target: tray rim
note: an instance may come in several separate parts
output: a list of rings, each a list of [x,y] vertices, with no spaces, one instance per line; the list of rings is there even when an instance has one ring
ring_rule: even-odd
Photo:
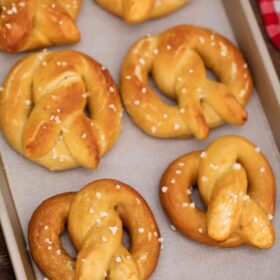
[[[280,152],[280,133],[278,120],[280,119],[280,81],[277,74],[271,57],[262,34],[252,7],[250,1],[250,0],[245,1],[239,0],[222,0],[235,36],[239,45],[249,64],[254,78],[254,85],[261,102],[277,146]],[[247,38],[247,42],[245,42],[244,38]]]
[[[251,4],[249,0],[222,0],[231,25],[239,45],[242,50],[245,54],[248,61],[252,69],[257,69],[257,71],[252,71],[257,80],[263,79],[261,84],[256,83],[255,86],[270,125],[274,138],[279,150],[280,150],[280,131],[277,131],[277,119],[280,119],[280,83],[274,66],[255,16]],[[16,278],[24,280],[36,280],[30,257],[28,253],[27,248],[15,205],[10,191],[9,184],[6,175],[4,165],[0,154],[0,221],[4,236],[12,263]],[[246,31],[250,36],[252,42],[249,47],[243,40]],[[251,51],[258,55],[252,59]],[[261,62],[261,66],[255,67],[257,63]],[[239,29],[241,23],[245,28]],[[270,109],[273,105],[273,110]]]

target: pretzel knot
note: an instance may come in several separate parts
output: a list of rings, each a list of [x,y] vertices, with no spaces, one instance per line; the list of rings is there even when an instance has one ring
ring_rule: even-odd
[[[159,232],[152,213],[145,201],[137,192],[130,187],[120,182],[113,180],[100,180],[87,185],[77,193],[66,193],[51,198],[43,202],[34,213],[29,224],[29,242],[32,255],[35,261],[42,271],[52,280],[71,279],[110,279],[114,280],[125,279],[141,280],[149,277],[155,269],[159,255]],[[76,261],[71,258],[62,247],[59,236],[63,231],[67,220],[69,234],[77,253]],[[123,225],[130,234],[130,241],[131,245],[129,251],[122,243]]]
[[[264,249],[273,246],[275,238],[273,226],[271,222],[275,209],[275,181],[273,173],[269,164],[258,148],[244,138],[233,136],[227,136],[219,138],[209,145],[205,151],[193,152],[183,156],[171,163],[161,179],[161,201],[167,214],[176,227],[185,235],[197,241],[211,245],[227,247],[231,247],[246,243]],[[197,184],[201,196],[208,208],[206,213],[196,207],[191,198],[191,192],[192,186]]]
[[[91,58],[77,51],[58,51],[54,52],[44,52],[32,55],[18,62],[12,69],[4,82],[1,96],[0,115],[2,130],[8,141],[17,151],[32,160],[52,170],[62,170],[79,166],[83,166],[87,168],[96,168],[102,155],[109,150],[116,140],[120,131],[121,113],[121,102],[114,83],[108,71]]]
[[[132,47],[125,60],[122,71],[122,86],[121,93],[126,107],[134,122],[147,133],[153,136],[164,138],[178,138],[194,136],[200,139],[206,138],[209,133],[209,129],[220,125],[224,122],[239,125],[243,125],[247,118],[247,114],[243,107],[252,93],[252,82],[249,70],[239,50],[226,39],[213,31],[192,26],[178,26],[156,36],[148,36],[143,38]],[[148,84],[148,73],[152,73],[155,82],[158,87],[165,95],[178,101],[178,106],[168,105],[162,101]],[[213,71],[220,81],[208,79],[205,67]]]
[[[0,49],[10,52],[17,52],[44,47],[52,45],[68,44],[78,42],[80,39],[80,33],[75,23],[75,19],[79,11],[81,5],[80,0],[4,0],[0,5]]]
[[[162,1],[154,0],[96,0],[96,2],[106,9],[118,16],[123,17],[127,22],[132,23],[139,23],[149,19],[160,17],[169,14],[185,5],[185,4],[191,0],[175,0],[177,1],[169,0],[160,0]]]

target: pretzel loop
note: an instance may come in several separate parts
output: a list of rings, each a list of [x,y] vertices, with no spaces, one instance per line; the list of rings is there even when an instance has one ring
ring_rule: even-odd
[[[105,68],[87,56],[75,51],[60,51],[56,52],[45,52],[33,55],[17,63],[4,82],[1,103],[1,123],[4,134],[15,149],[34,161],[52,170],[59,170],[81,166],[89,168],[96,168],[102,155],[109,150],[116,140],[120,130],[121,106],[114,82]]]
[[[161,201],[168,215],[174,224],[186,235],[193,239],[207,244],[227,247],[236,246],[245,243],[264,249],[272,246],[275,238],[273,226],[271,222],[275,209],[275,183],[273,173],[269,164],[265,158],[253,144],[243,138],[234,136],[225,136],[217,139],[202,152],[194,152],[181,157],[172,163],[163,175],[161,182]],[[208,208],[206,213],[196,207],[190,196],[192,186],[198,184],[200,195]]]
[[[29,224],[29,242],[33,258],[42,271],[52,280],[65,279],[105,279],[109,278],[113,280],[122,279],[130,279],[134,280],[147,279],[155,268],[159,253],[159,232],[155,221],[150,209],[142,197],[131,188],[120,182],[113,180],[99,180],[88,185],[77,193],[64,194],[50,198],[41,204],[34,213]],[[77,253],[76,261],[72,259],[62,247],[59,236],[63,230],[67,220],[69,234]],[[130,236],[131,244],[129,250],[122,244],[123,226],[127,229]]]
[[[244,124],[247,118],[247,113],[243,108],[252,93],[252,82],[247,65],[238,49],[223,37],[209,30],[191,26],[178,26],[156,36],[147,36],[136,43],[129,52],[125,60],[122,71],[122,86],[121,91],[125,105],[134,122],[147,133],[157,137],[168,138],[173,137],[177,138],[194,136],[200,139],[207,138],[210,129],[226,122],[237,125]],[[159,89],[167,96],[178,101],[178,106],[168,105],[158,97],[148,83],[148,79],[150,72]],[[206,67],[212,70],[217,76],[219,81],[210,80],[207,76]]]

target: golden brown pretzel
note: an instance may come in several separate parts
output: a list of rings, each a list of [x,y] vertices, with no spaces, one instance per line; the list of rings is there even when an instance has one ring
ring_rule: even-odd
[[[273,226],[271,222],[275,209],[275,199],[276,195],[274,175],[269,164],[258,148],[244,138],[235,136],[227,136],[219,138],[209,145],[205,151],[192,152],[181,157],[172,162],[162,177],[160,196],[163,207],[174,225],[185,235],[197,241],[211,245],[226,247],[231,247],[246,243],[263,249],[271,247],[274,243],[275,237]],[[203,200],[208,207],[207,213],[197,208],[191,198],[192,186],[197,185]]]
[[[36,263],[45,275],[52,280],[73,279],[105,279],[118,280],[123,279],[140,280],[148,279],[156,267],[159,255],[159,233],[156,222],[150,209],[143,198],[132,188],[116,180],[99,180],[87,185],[77,193],[67,193],[55,196],[43,202],[34,212],[30,222],[28,236],[31,253]],[[73,260],[61,246],[60,235],[63,231],[67,221],[69,235],[77,252],[77,259]],[[131,247],[127,250],[122,243],[123,227],[129,231]]]
[[[109,11],[123,18],[130,23],[137,23],[142,22],[146,20],[163,16],[169,14],[178,9],[191,0],[96,0],[96,2]]]
[[[239,125],[243,124],[247,118],[247,114],[243,107],[252,93],[252,82],[249,70],[239,50],[226,39],[220,35],[210,30],[192,26],[183,25],[175,27],[157,36],[146,36],[136,43],[130,50],[124,62],[121,77],[121,92],[125,106],[135,123],[148,134],[156,137],[167,138],[178,138],[194,136],[199,139],[203,139],[208,136],[210,128],[216,127],[224,122]],[[148,83],[148,79],[150,72],[158,87],[165,95],[178,101],[178,106],[166,105],[155,93]],[[205,66],[210,69],[218,76],[220,82],[216,82],[207,78]]]
[[[78,42],[80,39],[80,34],[75,22],[81,4],[81,0],[0,0],[0,49],[10,52],[17,52],[54,45],[69,44]]]
[[[114,83],[108,71],[90,57],[77,51],[57,51],[53,52],[43,52],[29,56],[16,64],[5,79],[1,92],[0,115],[1,126],[5,137],[14,149],[28,158],[52,170],[62,170],[82,166],[89,168],[96,168],[102,155],[109,150],[116,140],[120,131],[121,113],[121,102]]]

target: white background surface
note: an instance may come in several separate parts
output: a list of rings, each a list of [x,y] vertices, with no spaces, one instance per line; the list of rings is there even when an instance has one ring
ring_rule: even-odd
[[[179,280],[192,279],[222,280],[226,279],[245,280],[249,279],[260,280],[268,279],[277,280],[280,276],[280,253],[279,242],[270,250],[263,251],[245,246],[233,249],[219,249],[199,244],[170,229],[170,223],[166,217],[160,204],[158,194],[160,177],[169,163],[184,153],[203,148],[220,135],[232,134],[243,135],[262,148],[273,168],[279,183],[279,155],[258,97],[255,93],[247,107],[249,114],[249,121],[242,127],[234,127],[227,125],[213,130],[208,140],[201,142],[195,139],[187,140],[161,140],[149,137],[134,125],[125,113],[123,120],[123,129],[121,135],[113,149],[102,159],[98,170],[94,171],[86,170],[81,168],[64,172],[53,173],[27,160],[12,150],[1,135],[0,140],[1,152],[7,173],[9,182],[24,233],[26,238],[28,221],[36,207],[43,200],[53,195],[63,192],[79,190],[84,184],[97,179],[106,178],[114,178],[122,181],[132,186],[142,194],[152,209],[157,220],[162,235],[165,239],[165,247],[162,251],[157,269],[150,279],[157,280],[166,280],[175,279]],[[93,1],[85,0],[78,21],[83,38],[79,44],[72,46],[60,47],[60,49],[74,48],[89,54],[109,69],[115,81],[119,82],[119,71],[124,57],[129,47],[143,35],[148,33],[155,34],[178,24],[195,24],[214,29],[234,41],[234,36],[223,7],[221,0],[195,0],[174,14],[159,20],[150,21],[140,25],[134,26],[129,25],[98,7]],[[27,55],[8,55],[0,52],[0,80],[2,81],[10,68],[18,58]],[[280,227],[278,210],[274,222],[278,239]],[[38,279],[43,278],[37,271]]]

